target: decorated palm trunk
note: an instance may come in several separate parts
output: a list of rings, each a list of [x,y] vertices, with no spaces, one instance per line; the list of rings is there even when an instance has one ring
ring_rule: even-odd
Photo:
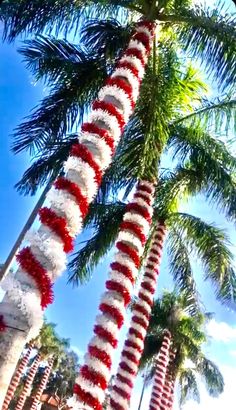
[[[37,354],[27,376],[26,383],[25,381],[24,387],[16,405],[15,410],[22,410],[23,408],[28,395],[29,395],[32,385],[33,381],[38,370],[39,365],[41,360],[41,358],[40,354]]]
[[[171,384],[171,390],[169,398],[168,407],[169,410],[172,410],[174,401],[174,397],[175,385],[175,379],[176,378],[172,377]]]
[[[65,177],[58,178],[47,196],[50,207],[40,208],[39,217],[41,224],[37,232],[30,232],[27,237],[29,245],[22,249],[17,256],[19,268],[15,276],[6,278],[3,285],[7,293],[0,307],[0,313],[4,315],[6,325],[20,328],[19,332],[8,327],[1,335],[0,346],[0,397],[4,397],[9,383],[21,352],[26,342],[38,334],[43,318],[43,309],[53,300],[52,285],[66,267],[66,253],[73,250],[74,237],[81,231],[83,220],[87,214],[89,205],[98,191],[103,173],[110,163],[116,146],[132,112],[139,94],[139,87],[145,71],[145,67],[150,51],[155,25],[149,22],[141,22],[136,25],[135,32],[114,71],[98,94],[98,100],[94,102],[89,117],[88,123],[83,124],[79,140],[72,148],[68,160],[64,163]]]
[[[9,405],[11,401],[14,396],[14,394],[22,376],[25,369],[29,361],[30,355],[32,351],[34,345],[30,344],[26,353],[20,362],[12,379],[9,386],[3,403],[2,410],[8,410]]]
[[[172,407],[173,403],[174,393],[173,389],[174,387],[173,378],[173,374],[172,370],[173,362],[175,357],[175,353],[171,350],[170,349],[169,358],[169,364],[167,369],[163,391],[161,399],[160,409],[163,410],[167,410]]]
[[[53,357],[52,359],[49,360],[48,365],[45,369],[39,386],[36,393],[32,404],[30,408],[30,410],[37,410],[40,399],[47,385],[52,369],[54,361]]]
[[[153,296],[155,292],[159,271],[166,228],[164,224],[160,223],[157,227],[151,246],[149,254],[147,258],[143,280],[141,284],[137,302],[134,304],[133,313],[127,337],[125,341],[123,350],[121,355],[121,359],[112,389],[110,403],[110,409],[123,410],[129,409],[130,405],[129,404],[135,378],[137,374],[139,362],[144,348],[144,339],[145,339],[149,322],[149,318],[153,302]]]
[[[108,385],[114,352],[118,342],[118,335],[124,320],[125,313],[125,309],[131,298],[131,294],[140,264],[143,251],[149,230],[152,216],[152,206],[154,190],[154,185],[146,181],[141,181],[137,187],[132,202],[127,205],[121,225],[116,243],[116,252],[114,261],[110,265],[109,279],[106,282],[106,292],[103,294],[99,308],[100,312],[96,319],[94,330],[94,336],[90,342],[88,348],[85,358],[85,364],[81,367],[74,389],[74,397],[76,405],[80,408],[101,410],[104,397],[104,392]]]
[[[149,410],[160,410],[161,403],[166,374],[169,361],[169,354],[171,339],[171,335],[169,331],[166,331],[159,354],[158,355],[156,365],[156,370],[154,378],[153,386],[152,390],[150,403]]]

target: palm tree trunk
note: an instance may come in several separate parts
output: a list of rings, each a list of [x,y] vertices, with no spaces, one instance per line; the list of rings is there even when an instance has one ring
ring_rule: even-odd
[[[133,313],[128,333],[121,355],[121,359],[115,379],[111,393],[111,398],[110,402],[112,410],[117,408],[125,410],[129,409],[129,404],[134,383],[138,369],[140,359],[142,355],[145,339],[149,322],[149,318],[153,302],[153,298],[156,288],[157,280],[159,273],[163,246],[166,230],[165,224],[160,222],[157,226],[152,242],[150,251],[147,260],[143,280],[141,284],[137,302],[134,304]]]
[[[150,403],[149,410],[160,410],[161,402],[165,380],[168,365],[169,361],[169,354],[171,339],[171,335],[169,331],[166,331],[159,354],[158,355],[156,365],[156,370],[154,378],[153,386],[152,391]]]
[[[172,369],[173,363],[175,357],[175,353],[171,350],[170,349],[169,360],[170,358],[169,363],[166,374],[165,381],[163,389],[163,393],[162,395],[160,409],[163,410],[168,410],[170,405],[171,400],[172,401],[172,405],[174,396],[173,393],[173,373]]]
[[[116,244],[117,251],[114,261],[110,266],[109,280],[106,283],[106,291],[102,298],[99,308],[100,312],[96,319],[94,330],[95,335],[89,343],[87,355],[85,357],[85,364],[81,367],[74,390],[78,402],[85,405],[100,410],[104,399],[104,392],[107,387],[110,377],[110,372],[115,348],[117,347],[119,331],[124,321],[125,310],[131,298],[131,294],[136,277],[151,221],[153,196],[154,192],[154,184],[142,180],[138,185],[135,192],[133,200],[126,208],[120,228]]]
[[[34,379],[38,370],[39,365],[41,360],[41,356],[40,353],[38,353],[34,360],[34,361],[31,367],[27,376],[26,383],[25,381],[24,387],[16,405],[15,410],[22,410],[23,408],[27,397],[30,392],[32,385]]]
[[[58,178],[48,196],[50,207],[40,209],[39,214],[41,225],[37,233],[33,233],[29,242],[29,246],[21,250],[17,257],[19,268],[15,277],[15,286],[20,292],[7,291],[0,308],[7,326],[12,326],[12,322],[20,322],[25,338],[20,336],[18,332],[8,328],[1,336],[2,349],[3,353],[0,352],[0,397],[5,397],[8,384],[16,366],[13,357],[18,359],[26,341],[30,339],[33,327],[35,333],[40,330],[43,316],[43,309],[53,301],[52,285],[65,269],[67,253],[73,251],[74,239],[82,229],[82,223],[88,211],[89,205],[96,195],[101,182],[101,178],[111,162],[115,148],[134,108],[139,93],[139,89],[145,70],[145,66],[149,55],[156,23],[150,22],[138,22],[136,30],[114,71],[98,94],[98,100],[94,102],[89,118],[89,122],[83,125],[79,143],[73,146],[68,159],[65,164],[65,177]],[[25,285],[26,281],[28,286],[25,293]],[[37,323],[32,324],[37,316]],[[7,380],[4,379],[7,372]]]
[[[41,397],[47,385],[52,369],[54,361],[54,358],[51,358],[48,363],[48,365],[44,371],[42,379],[38,388],[32,404],[30,408],[30,410],[37,410],[37,407]]]
[[[48,193],[51,187],[52,183],[51,180],[46,186],[28,218],[11,250],[7,258],[0,271],[0,281],[4,279],[4,278],[7,274],[12,264],[16,254],[26,234],[30,229],[34,222],[37,216],[39,210],[42,206],[45,201],[47,193]]]
[[[9,405],[11,401],[14,396],[15,391],[19,383],[25,369],[29,361],[30,355],[32,351],[34,345],[30,344],[29,345],[27,352],[20,362],[20,363],[11,381],[9,386],[3,403],[2,410],[8,410]]]

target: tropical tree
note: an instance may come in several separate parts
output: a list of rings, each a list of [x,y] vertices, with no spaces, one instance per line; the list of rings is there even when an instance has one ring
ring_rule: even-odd
[[[155,374],[156,380],[156,387],[153,392],[150,404],[150,409],[156,409],[163,408],[167,405],[166,400],[166,394],[160,394],[170,392],[166,384],[162,392],[159,376],[159,369],[163,369],[163,365],[162,358],[159,352],[163,343],[163,336],[166,331],[170,331],[171,339],[172,359],[169,363],[169,373],[174,386],[178,382],[180,395],[180,405],[184,404],[190,397],[199,402],[200,398],[200,394],[198,386],[198,374],[205,385],[210,396],[216,397],[223,392],[224,385],[223,378],[217,366],[209,359],[205,355],[203,351],[204,345],[207,341],[205,330],[205,325],[209,317],[208,314],[199,313],[192,315],[191,301],[186,294],[179,294],[175,292],[164,292],[163,296],[155,301],[152,311],[147,336],[144,343],[144,351],[141,361],[140,370],[147,367],[147,378],[151,380]],[[166,349],[165,352],[168,358],[168,352]]]

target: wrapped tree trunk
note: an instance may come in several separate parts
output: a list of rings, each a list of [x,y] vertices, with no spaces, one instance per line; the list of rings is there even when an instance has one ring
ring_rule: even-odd
[[[165,381],[166,373],[169,361],[169,354],[171,339],[171,335],[169,331],[166,331],[163,340],[161,348],[157,358],[156,366],[156,370],[154,378],[153,386],[152,390],[150,403],[149,410],[160,410],[161,402]]]
[[[26,353],[20,362],[11,381],[9,386],[3,403],[2,410],[8,410],[9,405],[11,401],[14,396],[14,394],[22,376],[25,369],[29,361],[30,355],[32,351],[33,347],[34,346],[30,343]]]
[[[121,359],[111,393],[110,405],[110,409],[128,410],[130,406],[130,399],[135,379],[137,374],[140,358],[141,358],[144,346],[144,341],[146,336],[151,310],[153,303],[153,296],[156,289],[157,279],[159,272],[163,246],[166,230],[164,223],[159,223],[156,228],[156,231],[153,238],[150,251],[147,258],[143,280],[141,284],[137,302],[134,304],[133,313],[127,337],[125,341],[123,350],[121,355]]]
[[[174,393],[173,390],[173,363],[175,358],[175,354],[172,349],[171,351],[170,349],[169,358],[169,362],[166,374],[161,401],[160,410],[168,410],[173,404]]]
[[[34,360],[34,361],[31,367],[27,376],[26,383],[25,381],[24,387],[16,405],[15,410],[22,410],[23,408],[28,395],[29,395],[32,385],[33,381],[38,370],[39,365],[41,360],[41,357],[39,353],[38,353]]]
[[[74,389],[75,408],[81,408],[101,410],[104,397],[104,392],[108,385],[112,363],[112,359],[114,355],[114,349],[117,348],[119,331],[123,323],[125,314],[125,309],[130,300],[133,287],[141,261],[141,258],[151,222],[154,188],[153,184],[142,180],[138,185],[135,192],[133,200],[126,208],[119,232],[116,244],[117,252],[109,274],[109,280],[106,281],[106,291],[102,298],[99,308],[100,312],[96,319],[96,323],[94,327],[94,336],[89,344],[87,353],[85,357],[85,363],[81,368],[78,375]]]
[[[55,359],[51,358],[48,363],[48,365],[45,369],[39,386],[36,393],[32,404],[30,408],[30,410],[37,410],[37,407],[40,401],[40,399],[47,385],[51,373],[53,366],[54,360]]]
[[[141,22],[136,25],[135,32],[114,71],[98,94],[98,100],[94,102],[88,123],[83,124],[79,142],[73,146],[68,159],[65,163],[65,177],[57,179],[47,197],[51,207],[43,207],[39,212],[40,225],[39,230],[28,235],[29,246],[21,250],[17,257],[19,268],[15,277],[5,279],[4,288],[7,292],[0,308],[0,313],[4,315],[4,320],[9,327],[16,323],[22,332],[8,328],[0,336],[0,397],[4,398],[8,386],[21,352],[26,342],[37,335],[42,324],[43,310],[53,300],[52,285],[66,267],[66,253],[73,250],[74,237],[82,230],[82,223],[88,211],[89,204],[97,193],[104,172],[111,162],[114,150],[119,141],[123,129],[132,113],[139,94],[139,87],[145,71],[145,67],[149,54],[155,27],[155,23],[147,22]],[[2,403],[0,398],[0,407]]]

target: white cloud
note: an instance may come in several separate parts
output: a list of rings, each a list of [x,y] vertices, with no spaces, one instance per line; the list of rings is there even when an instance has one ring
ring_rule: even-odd
[[[225,322],[218,322],[214,319],[213,319],[208,323],[207,327],[207,331],[208,335],[214,339],[214,340],[223,342],[228,343],[232,341],[236,341],[236,327],[233,327],[229,325]]]
[[[236,358],[236,350],[232,350],[228,352],[230,353],[229,354],[234,357]]]

